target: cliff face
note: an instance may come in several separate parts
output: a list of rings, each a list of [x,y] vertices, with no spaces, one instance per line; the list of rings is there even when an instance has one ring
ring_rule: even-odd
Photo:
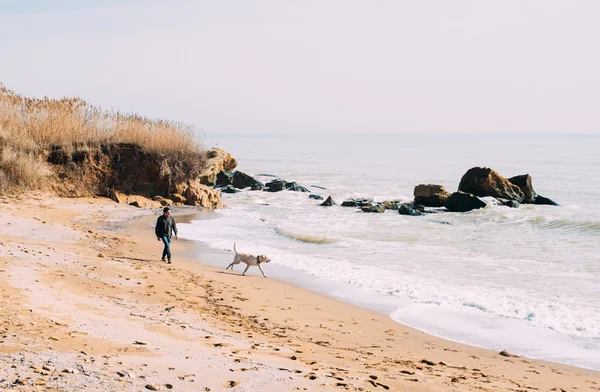
[[[79,197],[97,195],[110,197],[119,202],[132,203],[139,206],[154,205],[192,205],[210,208],[223,208],[220,193],[203,183],[217,167],[230,166],[233,157],[221,150],[194,154],[175,154],[163,155],[144,151],[136,145],[128,144],[109,144],[93,150],[66,151],[57,147],[49,152],[47,160],[55,178],[51,183],[51,188],[61,197]],[[212,156],[212,164],[207,166],[208,156]]]

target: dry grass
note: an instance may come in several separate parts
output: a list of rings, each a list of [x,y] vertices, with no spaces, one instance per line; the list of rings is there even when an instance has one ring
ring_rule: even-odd
[[[150,119],[133,114],[126,114],[115,111],[104,111],[79,98],[43,99],[30,98],[17,94],[0,84],[0,186],[35,187],[49,172],[45,164],[48,150],[52,147],[59,147],[67,151],[95,149],[102,145],[117,143],[127,143],[136,145],[146,152],[178,159],[202,160],[203,148],[192,128],[179,122]]]
[[[179,122],[149,119],[133,114],[125,114],[113,111],[104,111],[79,98],[49,99],[51,98],[34,99],[18,95],[0,84],[0,129],[3,136],[9,138],[18,144],[33,143],[40,147],[57,146],[67,147],[94,146],[110,143],[130,143],[138,145],[145,150],[165,154],[177,152],[190,153],[199,152],[203,149],[192,128]]]

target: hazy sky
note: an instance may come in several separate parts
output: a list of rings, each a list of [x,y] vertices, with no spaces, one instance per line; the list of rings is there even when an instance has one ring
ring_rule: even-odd
[[[210,134],[225,132],[451,132],[553,132],[600,133],[600,1],[514,0],[417,0],[217,1],[160,1],[0,0],[0,81],[13,90],[31,95],[50,96],[79,95],[100,106],[188,122]]]

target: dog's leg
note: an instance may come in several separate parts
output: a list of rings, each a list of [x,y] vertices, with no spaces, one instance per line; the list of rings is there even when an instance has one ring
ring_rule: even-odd
[[[248,270],[250,266],[248,263],[245,269],[242,274],[242,276],[244,276],[247,270]]]
[[[234,262],[233,262],[227,266],[226,269],[226,270],[230,268],[233,270],[233,268]]]
[[[260,264],[258,264],[258,266],[260,270],[263,275],[263,277],[267,278],[266,277],[264,273]]]

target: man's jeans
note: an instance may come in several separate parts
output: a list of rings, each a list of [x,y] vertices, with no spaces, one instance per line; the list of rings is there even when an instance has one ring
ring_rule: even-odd
[[[168,236],[165,235],[161,237],[161,238],[164,244],[164,248],[162,256],[163,261],[167,256],[168,260],[171,260],[170,241],[168,237]]]

